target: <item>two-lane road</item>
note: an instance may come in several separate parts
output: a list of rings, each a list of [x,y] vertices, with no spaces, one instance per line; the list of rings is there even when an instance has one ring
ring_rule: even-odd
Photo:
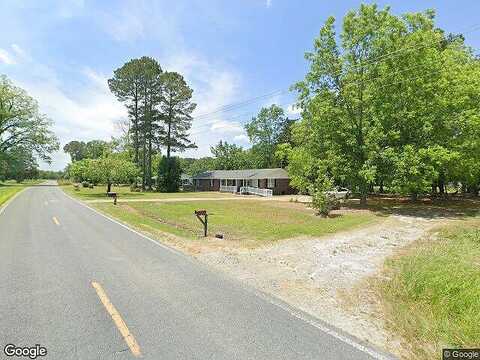
[[[0,358],[7,358],[3,353],[4,345],[31,346],[39,344],[47,348],[47,359],[131,359],[137,357],[147,359],[347,359],[370,359],[376,357],[376,352],[359,344],[354,340],[286,307],[208,269],[187,257],[158,244],[102,216],[67,196],[57,186],[36,186],[26,190],[13,200],[0,216]]]

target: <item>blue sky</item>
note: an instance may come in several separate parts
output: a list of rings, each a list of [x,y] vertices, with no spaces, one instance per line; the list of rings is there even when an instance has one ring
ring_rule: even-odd
[[[241,102],[265,94],[273,94],[233,109],[204,116],[194,120],[191,136],[200,148],[181,155],[197,157],[209,154],[209,147],[222,139],[249,147],[242,125],[263,106],[278,103],[285,107],[292,117],[297,116],[291,106],[295,96],[287,91],[291,84],[303,78],[307,69],[303,54],[311,49],[313,40],[326,18],[333,14],[339,21],[347,11],[360,5],[360,1],[333,1],[241,0],[233,1],[197,0],[157,1],[139,0],[102,1],[84,0],[1,0],[0,5],[0,74],[5,74],[38,100],[42,111],[55,121],[54,129],[63,144],[71,140],[108,139],[119,134],[118,121],[126,118],[124,109],[108,91],[106,81],[115,69],[131,58],[147,55],[155,57],[165,70],[181,72],[195,91],[196,115],[208,114],[225,105]],[[438,26],[450,32],[464,32],[479,24],[480,1],[398,1],[376,1],[381,6],[390,5],[394,13],[436,9]],[[70,159],[61,151],[54,155],[52,166],[42,164],[42,168],[62,169]],[[480,49],[480,29],[466,34],[467,45]]]

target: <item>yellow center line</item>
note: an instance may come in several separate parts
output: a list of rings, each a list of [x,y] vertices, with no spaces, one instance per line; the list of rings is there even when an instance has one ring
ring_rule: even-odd
[[[60,224],[57,218],[56,217],[52,217],[53,222],[58,226],[60,225]]]
[[[91,282],[91,285],[95,288],[96,292],[102,303],[111,317],[117,328],[120,332],[124,339],[130,349],[131,353],[136,357],[141,356],[141,351],[139,346],[133,335],[130,332],[127,326],[118,312],[114,306],[110,301],[105,292],[99,283],[95,282]]]

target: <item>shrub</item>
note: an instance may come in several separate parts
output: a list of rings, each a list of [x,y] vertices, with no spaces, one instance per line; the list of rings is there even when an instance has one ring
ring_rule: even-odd
[[[326,217],[330,214],[331,211],[339,208],[339,203],[335,196],[328,194],[324,191],[320,190],[316,190],[312,196],[312,207],[316,209],[321,216]]]
[[[87,188],[89,187],[89,182],[87,181],[82,181],[82,187]]]
[[[333,190],[333,183],[327,176],[321,175],[317,180],[314,187],[312,191],[312,202],[311,206],[317,210],[318,214],[324,217],[327,217],[331,211],[339,207],[339,203],[335,196],[327,192]]]

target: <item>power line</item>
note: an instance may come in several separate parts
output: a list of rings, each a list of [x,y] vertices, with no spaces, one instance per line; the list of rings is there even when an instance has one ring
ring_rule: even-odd
[[[209,131],[212,129],[210,127],[209,129],[202,131],[196,131],[196,130],[207,127],[212,125],[218,122],[217,120],[212,120],[212,121],[202,124],[198,126],[194,129],[195,131],[190,134],[191,135],[195,135],[200,134],[204,132]],[[258,110],[254,110],[240,114],[238,114],[231,116],[229,116],[227,121],[235,118],[242,117],[253,116],[257,114]],[[287,105],[292,105],[292,103],[290,102],[284,102],[276,105],[281,107]]]
[[[388,74],[386,78],[410,71],[418,68],[422,68],[428,66],[428,64],[421,64],[413,66]],[[248,112],[231,116],[228,116],[228,120],[239,117],[256,114],[258,110],[253,110]],[[206,126],[214,124],[218,122],[218,119],[213,119],[203,123],[194,129],[202,128]],[[383,77],[383,75],[378,75],[378,76],[363,81],[363,84],[368,84],[374,82],[374,81]],[[289,105],[294,105],[294,102],[287,101],[289,102],[284,102],[276,105],[280,106]],[[353,84],[358,83],[359,81],[350,83]]]
[[[403,79],[401,81],[390,83],[385,84],[378,89],[381,89],[395,85],[399,85],[405,83],[428,76],[434,75],[441,72],[441,71],[445,70],[446,66],[444,63],[441,67],[427,73],[424,73],[420,75]],[[413,69],[423,67],[427,64],[421,64],[423,65],[418,65],[410,67],[394,73],[394,75],[408,71]],[[372,82],[382,77],[383,76],[378,76],[369,80],[362,82],[367,84]],[[201,134],[207,131],[211,131],[211,128],[206,130],[193,132],[191,135],[196,135]],[[235,115],[235,117],[250,115],[256,114],[254,112],[247,112],[249,113]],[[213,123],[204,124],[196,128],[208,126],[215,123],[215,121],[211,122]],[[293,103],[288,102],[277,105],[282,106],[289,104],[291,105]],[[352,83],[358,83],[358,81]]]

